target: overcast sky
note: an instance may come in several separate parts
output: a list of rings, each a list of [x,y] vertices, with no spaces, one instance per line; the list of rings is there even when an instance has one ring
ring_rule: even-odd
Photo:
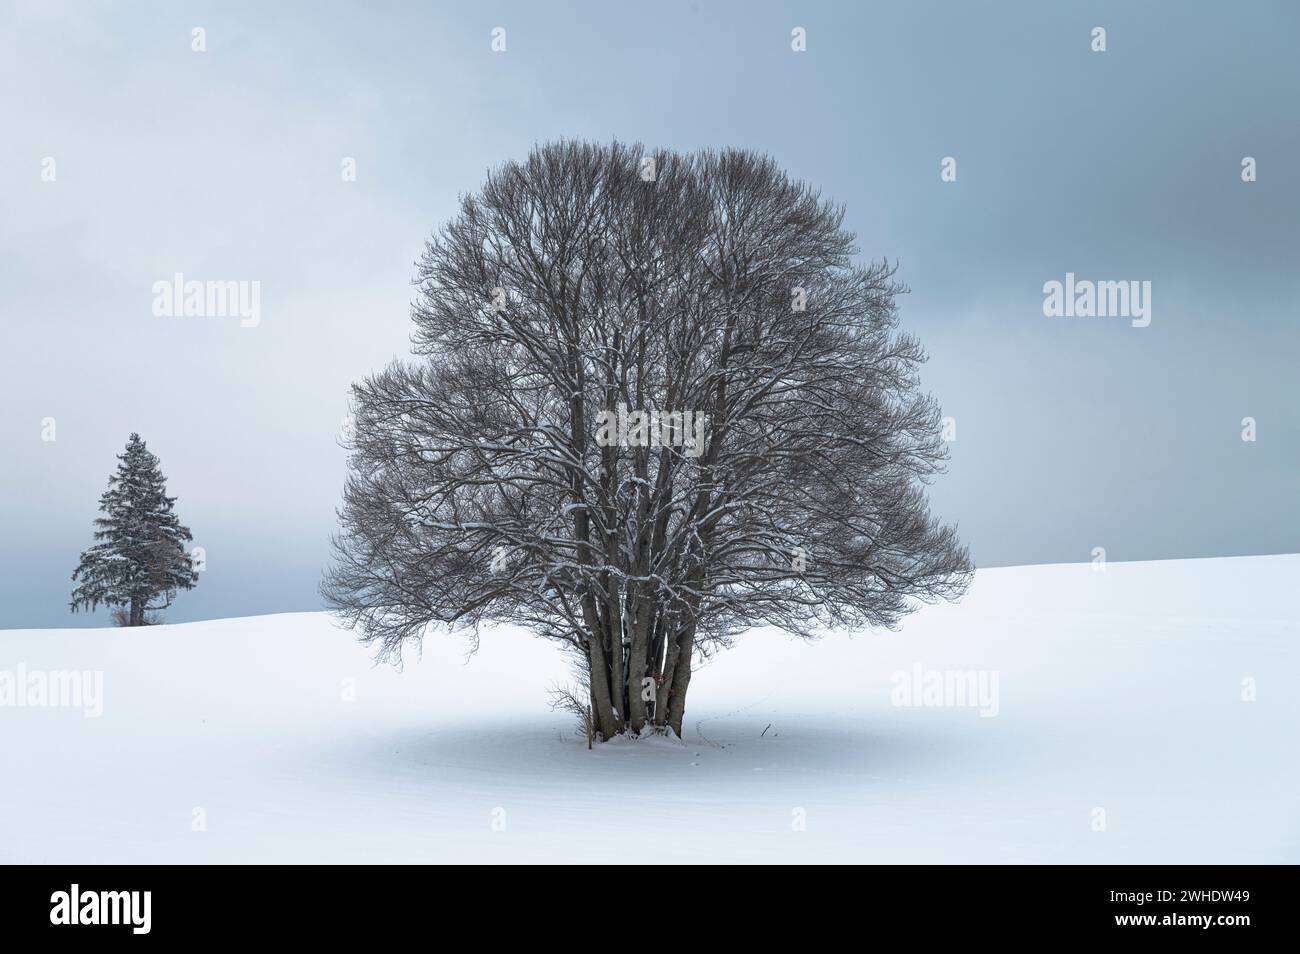
[[[936,510],[958,523],[978,565],[1086,561],[1101,546],[1111,561],[1300,551],[1300,409],[1296,402],[1300,330],[1300,7],[1292,3],[690,3],[527,3],[4,3],[0,8],[0,447],[0,627],[107,624],[107,614],[68,615],[69,576],[89,538],[98,498],[130,431],[139,431],[162,461],[179,513],[208,553],[208,570],[168,614],[171,621],[313,608],[346,465],[337,437],[350,383],[407,351],[413,263],[426,237],[494,165],[557,137],[630,140],[675,150],[728,145],[762,150],[845,206],[865,256],[897,259],[912,293],[902,301],[902,322],[932,354],[922,380],[957,423],[950,470],[931,490]],[[1151,281],[1151,322],[1044,316],[1043,285],[1070,272],[1080,279]],[[180,272],[188,279],[261,282],[260,320],[155,316],[152,286]],[[940,181],[943,157],[956,159],[956,182]],[[806,52],[791,50],[792,28],[806,28]],[[1240,178],[1245,156],[1257,160],[1257,182]],[[1242,441],[1242,418],[1256,419],[1257,441]],[[492,52],[492,28],[505,28],[506,51]],[[1092,51],[1095,26],[1106,28],[1106,52]],[[356,160],[356,182],[342,181],[343,158]],[[43,419],[54,418],[56,440],[43,440]]]

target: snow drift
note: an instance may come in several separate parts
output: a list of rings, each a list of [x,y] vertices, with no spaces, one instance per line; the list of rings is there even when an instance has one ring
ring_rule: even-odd
[[[626,857],[628,843],[643,862],[1300,862],[1300,594],[1300,555],[1091,566],[1087,564],[981,570],[963,603],[923,608],[896,633],[828,635],[816,645],[757,630],[701,669],[684,740],[620,740],[587,752],[568,715],[547,711],[547,689],[571,679],[555,647],[515,630],[485,632],[480,653],[466,661],[462,643],[433,637],[402,672],[371,665],[367,651],[320,613],[305,613],[128,629],[0,631],[0,741],[7,783],[0,788],[0,860],[7,862],[267,862],[594,861]]]

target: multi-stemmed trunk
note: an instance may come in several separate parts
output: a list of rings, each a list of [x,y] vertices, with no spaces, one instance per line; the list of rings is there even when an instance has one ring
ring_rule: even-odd
[[[692,606],[682,611],[667,611],[644,596],[641,585],[633,584],[628,589],[626,601],[602,611],[595,599],[584,599],[584,615],[588,625],[589,691],[595,718],[595,727],[606,740],[625,731],[638,735],[647,725],[682,736],[686,696],[690,681],[696,631]]]
[[[616,680],[602,647],[596,646],[593,655],[589,689],[595,716],[595,727],[606,741],[625,731],[638,735],[649,723],[658,729],[671,729],[678,737],[682,736],[686,694],[689,686],[693,643],[688,633],[682,632],[675,641],[664,673],[657,678],[633,675],[635,670],[646,673],[645,665],[626,667],[624,678]],[[654,681],[646,685],[647,677]],[[650,706],[653,702],[653,720]]]

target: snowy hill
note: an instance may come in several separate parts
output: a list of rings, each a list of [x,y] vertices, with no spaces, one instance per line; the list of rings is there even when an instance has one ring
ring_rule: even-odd
[[[1210,560],[981,570],[961,605],[923,608],[896,633],[828,637],[812,645],[757,631],[701,669],[692,685],[685,744],[656,738],[585,749],[567,715],[547,711],[546,689],[571,678],[558,650],[519,631],[485,632],[481,652],[465,663],[462,643],[433,639],[403,672],[371,665],[368,652],[321,613],[292,614],[128,630],[1,631],[0,736],[8,783],[0,787],[0,862],[466,861],[624,861],[630,843],[639,861],[1088,862],[1298,862],[1300,852],[1300,555]],[[77,705],[40,705],[72,690],[68,670],[94,673]]]

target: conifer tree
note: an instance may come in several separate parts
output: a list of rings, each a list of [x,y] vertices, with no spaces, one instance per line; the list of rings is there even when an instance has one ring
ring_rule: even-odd
[[[180,589],[191,589],[198,579],[185,546],[193,537],[172,510],[176,498],[167,496],[158,458],[150,452],[138,434],[132,432],[115,474],[109,477],[109,486],[100,499],[101,517],[96,519],[94,537],[97,542],[83,553],[71,579],[79,582],[72,594],[71,609],[93,611],[101,604],[122,609],[116,616],[122,625],[135,626],[146,625],[148,613],[169,607]]]

